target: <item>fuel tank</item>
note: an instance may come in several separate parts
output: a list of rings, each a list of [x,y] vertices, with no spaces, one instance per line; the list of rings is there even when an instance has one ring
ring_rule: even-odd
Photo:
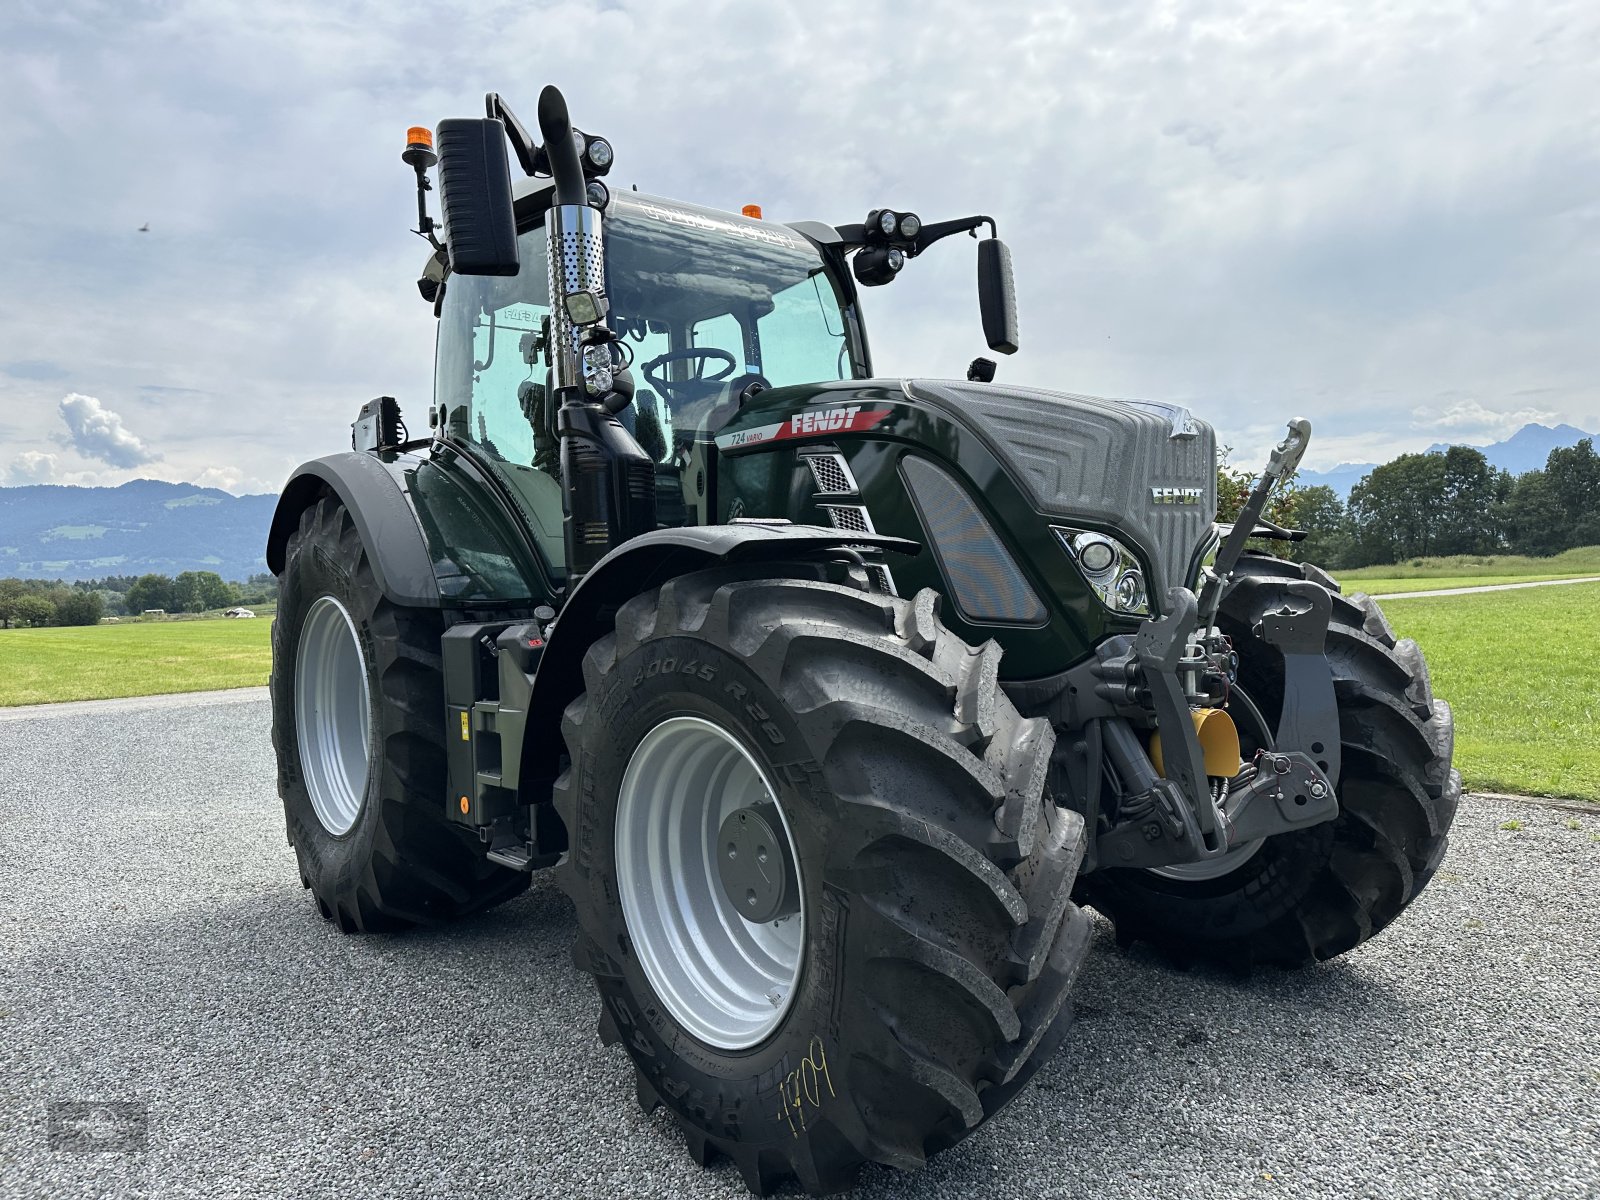
[[[974,643],[994,638],[1006,649],[1001,673],[1008,679],[1040,678],[1067,669],[1109,634],[1131,631],[1146,614],[1109,603],[1082,570],[1067,543],[1079,532],[1113,537],[1136,560],[1149,612],[1158,612],[1168,587],[1191,584],[1213,536],[1216,502],[1215,436],[1211,427],[1175,406],[980,383],[908,379],[851,381],[770,390],[753,397],[716,431],[718,518],[772,517],[911,538],[927,547],[922,555],[890,562],[889,582],[903,596],[930,585],[947,597],[943,617]]]

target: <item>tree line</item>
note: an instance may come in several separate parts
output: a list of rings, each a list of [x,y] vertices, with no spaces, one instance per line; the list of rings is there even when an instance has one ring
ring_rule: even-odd
[[[0,579],[0,627],[94,625],[106,616],[138,615],[153,608],[174,613],[197,613],[244,604],[262,603],[276,597],[276,584],[271,574],[254,574],[242,583],[226,581],[213,571],[187,571],[172,577],[153,573],[136,576],[114,576],[71,583],[55,581],[10,578]]]
[[[1330,487],[1289,484],[1275,493],[1266,515],[1279,524],[1308,532],[1305,542],[1276,544],[1278,552],[1336,569],[1391,564],[1419,557],[1503,553],[1547,557],[1575,547],[1600,544],[1600,459],[1590,438],[1570,447],[1551,450],[1544,468],[1516,475],[1492,466],[1478,448],[1455,445],[1444,451],[1403,455],[1372,470],[1352,488],[1347,504]],[[1238,513],[1256,477],[1224,464],[1219,472],[1219,517],[1226,521]]]

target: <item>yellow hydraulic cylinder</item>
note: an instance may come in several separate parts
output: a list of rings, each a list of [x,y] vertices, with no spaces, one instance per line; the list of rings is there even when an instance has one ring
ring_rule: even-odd
[[[1189,710],[1201,747],[1206,776],[1233,779],[1242,768],[1240,741],[1236,727],[1230,715],[1224,710],[1207,708]],[[1150,757],[1158,773],[1165,777],[1160,731],[1156,730],[1151,736],[1149,747]]]

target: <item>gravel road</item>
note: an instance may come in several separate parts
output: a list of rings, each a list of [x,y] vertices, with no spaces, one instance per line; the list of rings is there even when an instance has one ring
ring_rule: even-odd
[[[545,876],[519,901],[453,929],[347,938],[319,919],[298,881],[274,791],[266,702],[246,695],[77,706],[0,718],[0,1197],[744,1196],[732,1164],[694,1169],[665,1118],[640,1115],[622,1051],[598,1044],[595,996],[567,959],[575,924],[569,904]],[[860,1197],[1600,1197],[1600,817],[1476,797],[1464,802],[1445,871],[1403,921],[1351,956],[1302,974],[1179,973],[1145,953],[1118,953],[1103,922],[1074,999],[1081,1021],[1062,1053],[1001,1117],[918,1175],[868,1171]],[[138,1112],[147,1112],[146,1149],[87,1153],[49,1146],[46,1106],[59,1101],[121,1102],[139,1109],[98,1111],[98,1138],[138,1137]]]

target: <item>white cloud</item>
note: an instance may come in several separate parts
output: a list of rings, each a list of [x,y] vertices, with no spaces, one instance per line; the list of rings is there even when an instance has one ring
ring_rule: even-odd
[[[434,324],[411,285],[424,253],[397,138],[407,125],[480,112],[482,91],[499,88],[529,122],[542,78],[529,80],[525,47],[538,43],[582,126],[609,136],[618,153],[610,181],[725,208],[760,201],[772,219],[858,220],[876,204],[913,209],[927,219],[993,212],[1015,255],[1024,349],[1001,365],[999,381],[1174,400],[1220,425],[1241,461],[1260,461],[1290,414],[1313,419],[1315,457],[1376,459],[1472,431],[1412,413],[1436,398],[1474,396],[1483,437],[1501,436],[1536,388],[1539,414],[1592,428],[1600,366],[1600,250],[1592,208],[1600,187],[1599,8],[1581,3],[1487,7],[1467,17],[1406,3],[1127,5],[1105,0],[1058,6],[998,0],[975,22],[970,4],[928,0],[908,24],[897,9],[839,0],[757,5],[721,0],[541,0],[540,4],[179,0],[95,20],[87,0],[64,0],[0,17],[0,110],[8,113],[8,287],[0,296],[0,328],[33,359],[62,364],[74,392],[111,397],[127,428],[155,432],[171,478],[238,470],[242,487],[283,480],[283,465],[342,448],[358,404],[379,393],[399,396],[413,430],[425,427]],[[865,297],[880,371],[958,375],[981,348],[968,239],[956,239],[915,260],[902,279]],[[14,451],[52,451],[45,429],[61,391],[11,376],[0,379],[0,435]],[[606,86],[593,86],[580,67],[605,46]],[[426,44],[430,71],[396,74]]]
[[[57,473],[58,461],[57,455],[29,450],[21,453],[13,459],[7,472],[7,479],[10,485],[17,486],[48,483],[54,481]]]
[[[1486,436],[1493,440],[1509,436],[1529,423],[1550,424],[1558,418],[1552,411],[1527,408],[1505,411],[1488,408],[1476,400],[1469,399],[1448,404],[1441,409],[1424,406],[1413,410],[1413,429],[1447,431],[1454,434]]]
[[[271,493],[277,491],[282,481],[270,482],[260,478],[248,475],[242,470],[232,467],[208,467],[187,481],[199,487],[220,489],[237,495]]]
[[[161,457],[125,427],[119,415],[103,407],[98,398],[72,392],[60,401],[58,410],[68,429],[69,444],[84,457],[101,461],[113,467],[131,468],[155,461]]]

